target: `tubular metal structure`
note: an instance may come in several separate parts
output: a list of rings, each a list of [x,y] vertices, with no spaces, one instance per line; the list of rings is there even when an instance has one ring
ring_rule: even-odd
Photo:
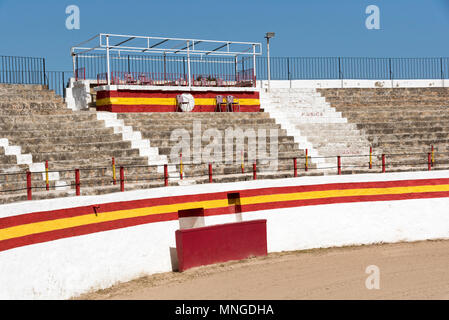
[[[111,84],[110,73],[111,75],[111,54],[131,53],[138,54],[162,54],[164,58],[168,55],[181,55],[187,57],[187,70],[189,87],[192,83],[191,72],[191,55],[199,56],[200,61],[209,56],[235,57],[244,56],[252,56],[252,62],[253,66],[252,70],[254,79],[256,75],[256,56],[262,54],[262,43],[248,42],[192,39],[128,35],[108,34],[100,33],[83,42],[71,48],[71,54],[73,58],[73,71],[78,70],[77,59],[91,52],[106,51],[107,79],[107,85]]]

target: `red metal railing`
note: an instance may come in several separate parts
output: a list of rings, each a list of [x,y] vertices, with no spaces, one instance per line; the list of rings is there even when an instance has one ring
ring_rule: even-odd
[[[301,161],[305,172],[309,171],[330,170],[335,170],[336,174],[340,175],[344,173],[363,172],[387,172],[387,167],[392,171],[405,171],[403,162],[386,161],[387,157],[397,157],[414,155],[422,157],[422,160],[413,162],[406,164],[409,170],[416,169],[417,165],[422,170],[430,170],[435,169],[435,151],[432,145],[431,151],[422,153],[384,154],[373,155],[372,148],[368,155],[352,155],[317,157],[311,157],[307,155],[299,157],[286,158],[258,159],[252,162],[252,170],[246,173],[241,169],[242,164],[238,163],[232,164],[233,170],[227,169],[223,171],[223,175],[230,174],[237,175],[237,181],[239,180],[238,175],[241,175],[242,179],[247,180],[250,176],[254,180],[258,179],[258,173],[263,174],[264,169],[260,169],[260,164],[265,161],[276,160],[285,160],[292,161],[287,171],[291,170],[290,177],[300,177],[300,169],[299,162]],[[69,187],[74,188],[77,196],[81,195],[82,182],[80,173],[88,171],[103,171],[102,175],[92,177],[95,178],[102,178],[106,185],[116,185],[116,179],[115,172],[116,164],[115,159],[112,159],[111,167],[107,168],[103,167],[93,167],[89,168],[56,170],[50,171],[48,161],[44,172],[13,172],[0,174],[3,183],[8,183],[8,177],[13,176],[26,177],[26,187],[20,187],[16,189],[2,189],[0,183],[0,194],[19,191],[26,190],[28,200],[32,200],[32,191],[37,189],[56,190],[60,187]],[[213,183],[214,179],[213,174],[213,163],[195,163],[178,161],[180,163],[171,163],[169,164],[177,166],[179,175],[185,178],[200,178],[206,182]],[[126,183],[136,183],[141,182],[156,181],[160,182],[160,186],[169,186],[169,180],[168,167],[165,163],[163,176],[159,175],[149,178],[142,178],[140,177],[136,179],[126,178],[126,170],[136,168],[153,168],[161,165],[119,165],[119,187],[117,191],[125,191]],[[57,186],[49,187],[47,178],[43,181],[42,186],[36,180],[33,185],[32,175],[36,174],[41,176],[50,172],[73,172],[74,181],[69,183],[65,186]],[[320,167],[321,168],[311,166],[309,161],[320,158],[334,158],[336,166]],[[342,158],[362,158],[367,160],[366,163],[342,164]],[[192,172],[186,171],[184,167],[195,168],[202,164],[205,165],[201,172],[194,174]],[[447,164],[449,169],[449,156],[447,159],[440,157],[439,164]],[[284,178],[286,171],[285,170],[278,170]],[[111,169],[112,175],[105,174],[107,169]],[[449,152],[442,152],[441,154],[449,154]],[[377,160],[375,164],[373,160],[373,157]],[[21,180],[15,180],[20,184]],[[305,175],[315,174],[312,172]],[[224,163],[223,166],[229,166]]]
[[[188,77],[182,73],[141,72],[124,72],[112,71],[110,74],[110,83],[114,85],[143,85],[166,86],[188,86],[189,82]],[[255,87],[256,83],[256,79],[250,72],[227,75],[225,74],[193,74],[191,78],[191,86],[225,87],[240,86]],[[97,74],[97,85],[103,85],[107,84],[107,73]]]

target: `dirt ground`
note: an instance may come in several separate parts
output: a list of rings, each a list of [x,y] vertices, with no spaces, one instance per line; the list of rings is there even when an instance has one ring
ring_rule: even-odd
[[[280,299],[285,300],[296,299],[449,299],[449,240],[438,240],[409,243],[388,244],[311,250],[270,254],[266,257],[236,261],[190,269],[183,273],[173,272],[147,276],[103,290],[78,297],[77,299],[166,299],[170,300],[187,299],[199,300],[218,299]],[[366,268],[371,265],[379,267],[379,289],[366,289],[366,279],[374,274],[366,272]]]

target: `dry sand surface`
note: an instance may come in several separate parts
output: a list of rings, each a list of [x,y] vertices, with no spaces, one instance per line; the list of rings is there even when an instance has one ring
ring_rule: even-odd
[[[170,300],[185,299],[313,299],[449,299],[449,240],[439,240],[408,243],[388,244],[311,250],[270,254],[266,257],[237,261],[191,269],[183,273],[173,272],[147,276],[103,290],[78,297],[78,299],[166,299]],[[365,283],[370,274],[364,273],[369,265],[376,265],[380,272],[380,289],[367,290]]]

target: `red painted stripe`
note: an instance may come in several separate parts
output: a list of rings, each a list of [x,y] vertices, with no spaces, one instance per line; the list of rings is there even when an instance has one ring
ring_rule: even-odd
[[[35,234],[17,238],[0,241],[0,251],[11,249],[17,247],[71,237],[89,234],[92,233],[129,227],[148,223],[170,221],[178,219],[178,212],[123,219],[106,222],[98,223]],[[417,193],[390,195],[351,196],[347,197],[342,197],[315,199],[297,200],[246,205],[242,206],[242,212],[246,212],[295,207],[328,204],[375,201],[386,201],[412,199],[419,199],[449,197],[449,192],[429,192],[425,193]],[[205,215],[229,214],[229,206],[212,210],[205,210]]]
[[[120,113],[133,112],[176,112],[176,106],[162,105],[124,105],[115,104],[111,105],[96,106],[96,111],[104,111]],[[193,112],[214,112],[216,106],[212,105],[200,106],[196,105],[192,111]],[[260,105],[242,105],[240,108],[240,112],[260,112]]]
[[[135,200],[109,203],[63,209],[30,213],[2,218],[0,218],[0,229],[20,225],[43,221],[60,219],[91,214],[95,214],[93,207],[98,206],[97,213],[102,213],[115,211],[149,207],[162,205],[179,204],[189,202],[227,199],[227,192],[221,192],[217,193],[213,193],[189,195],[167,197],[151,199]]]
[[[254,189],[237,191],[233,192],[240,192],[240,198],[246,197],[286,193],[307,192],[315,191],[338,190],[354,189],[375,188],[384,188],[401,187],[414,186],[437,185],[449,184],[449,178],[443,178],[439,179],[432,179],[410,180],[381,181],[373,182],[365,182],[343,183],[323,184],[283,187]]]
[[[178,219],[177,211],[176,213],[170,213],[140,217],[117,220],[80,226],[29,235],[21,237],[0,241],[0,251],[2,251],[18,247],[60,239],[89,234],[99,232],[123,228],[149,223],[170,221]]]
[[[421,199],[436,198],[449,197],[449,192],[426,192],[424,193],[390,194],[382,195],[349,196],[345,197],[337,197],[314,199],[295,200],[278,202],[263,203],[246,205],[242,205],[242,211],[245,212],[257,211],[275,209],[296,207],[328,204],[347,203],[360,202],[383,201],[403,200],[414,199]]]
[[[177,204],[189,202],[227,199],[228,193],[240,193],[240,198],[255,196],[301,192],[350,189],[412,186],[449,184],[449,178],[445,179],[432,179],[414,180],[369,182],[345,183],[326,184],[301,186],[277,187],[236,191],[232,190],[225,192],[190,195],[167,197],[152,199],[148,199],[117,202],[95,205],[99,207],[97,211],[99,213],[163,205],[172,204]],[[15,216],[0,218],[0,228],[5,228],[28,223],[65,218],[90,214],[94,214],[93,206],[83,206],[71,208],[23,214]],[[208,210],[204,215],[209,215],[220,214],[220,209],[216,212]]]
[[[259,92],[257,91],[248,92],[230,91],[219,92],[209,91],[188,91],[190,92],[182,91],[170,91],[170,92],[159,90],[143,91],[145,90],[121,90],[117,91],[101,91],[97,92],[97,100],[100,99],[112,97],[139,98],[175,98],[178,94],[188,93],[192,94],[196,98],[216,98],[217,95],[227,96],[228,95],[232,95],[235,97],[242,99],[259,99]]]

